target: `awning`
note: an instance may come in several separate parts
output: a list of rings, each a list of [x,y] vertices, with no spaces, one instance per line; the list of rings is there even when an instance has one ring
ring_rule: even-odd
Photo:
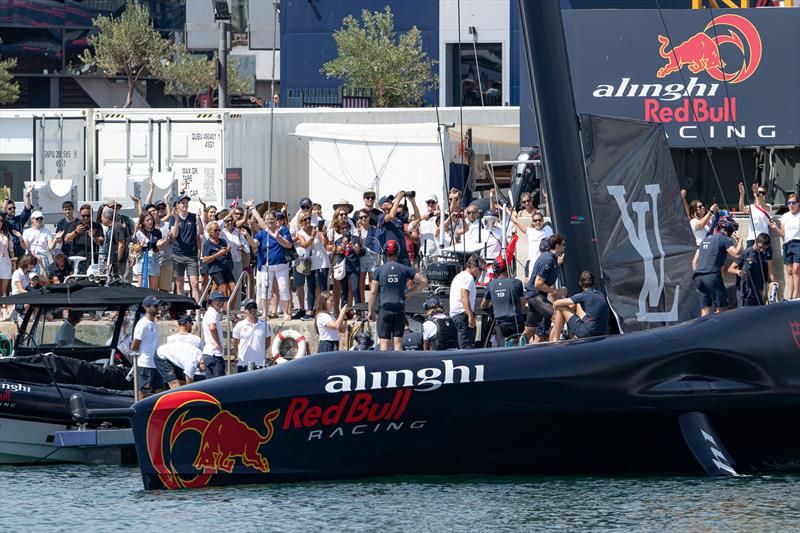
[[[463,124],[464,131],[472,128],[472,138],[473,144],[489,144],[497,146],[509,146],[520,147],[519,134],[519,125],[502,125],[486,126],[470,124]],[[450,140],[455,143],[460,142],[461,136],[461,125],[457,125],[449,130]]]
[[[372,125],[356,124],[302,123],[297,125],[295,130],[292,134],[299,137],[306,137],[321,140],[328,140],[373,143],[398,144],[439,144],[437,123],[390,124],[376,124]]]

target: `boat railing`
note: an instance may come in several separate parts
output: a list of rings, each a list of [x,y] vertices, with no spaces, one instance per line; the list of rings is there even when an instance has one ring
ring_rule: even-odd
[[[240,295],[243,284],[247,295],[250,295],[252,290],[252,280],[248,271],[243,271],[240,275],[231,293],[231,295],[226,302],[226,330],[227,340],[225,343],[225,355],[227,363],[227,372],[229,376],[232,372],[231,343],[233,322],[232,319],[232,308],[236,303]]]

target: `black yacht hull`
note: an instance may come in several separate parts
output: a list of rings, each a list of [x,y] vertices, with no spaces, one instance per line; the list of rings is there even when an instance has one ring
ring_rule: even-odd
[[[133,427],[145,487],[150,489],[408,474],[565,474],[702,473],[701,467],[685,443],[677,417],[690,412],[705,413],[740,472],[800,468],[800,430],[795,422],[800,414],[800,325],[792,319],[800,314],[800,303],[786,303],[755,309],[744,309],[649,332],[522,348],[449,352],[384,353],[346,352],[318,355],[268,369],[194,384],[135,404]]]

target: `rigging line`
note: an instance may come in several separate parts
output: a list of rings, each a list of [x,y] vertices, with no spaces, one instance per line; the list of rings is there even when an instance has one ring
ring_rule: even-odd
[[[710,149],[704,134],[702,128],[698,128],[705,151],[714,177],[724,204],[727,206],[727,200],[719,178],[717,170],[712,158]],[[654,0],[661,21],[670,43],[674,43],[669,30],[659,0]],[[694,97],[687,91],[687,97],[689,98],[693,121],[698,122],[694,107]],[[687,86],[685,77],[682,67],[678,71],[681,77],[684,88]],[[674,46],[672,47],[671,53],[676,64],[680,65]]]
[[[347,187],[351,187],[351,184],[347,183],[343,181],[333,174],[324,166],[318,161],[311,154],[305,147],[302,142],[300,138],[297,139],[302,149],[306,152],[312,162],[314,163],[326,174],[334,181],[338,183]]]
[[[335,140],[333,140],[336,153],[340,168],[345,176],[345,177],[351,184],[351,188],[358,190],[359,192],[363,192],[367,189],[362,185],[351,175],[347,169],[339,148],[338,142]]]
[[[484,94],[482,90],[482,83],[477,52],[477,45],[476,43],[477,37],[476,33],[473,33],[473,49],[476,68],[476,72],[478,80],[478,85],[481,104],[481,115],[484,128],[487,129],[486,114],[486,108],[484,98]],[[487,131],[487,144],[489,159],[493,160],[491,145],[491,141]]]
[[[736,136],[735,131],[733,136],[736,148],[744,192],[746,202],[748,195],[748,185],[737,135]],[[753,202],[748,210],[748,217],[752,231],[751,234],[755,246],[756,232],[752,210],[752,206],[758,202],[758,198],[754,196]],[[709,7],[709,14],[714,35],[715,42],[719,43],[719,39],[713,11],[713,7]],[[723,69],[722,81],[726,97],[730,102],[730,95],[726,76]],[[768,280],[768,273],[764,271],[765,265],[761,263],[762,279]],[[756,297],[759,305],[763,305],[761,298],[762,295],[756,292]],[[734,125],[734,131],[736,127],[736,122],[732,113],[730,122]],[[748,277],[750,278],[751,286],[753,286],[752,274],[748,268]]]

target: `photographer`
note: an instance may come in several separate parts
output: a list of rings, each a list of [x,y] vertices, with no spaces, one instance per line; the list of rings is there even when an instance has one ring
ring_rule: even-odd
[[[724,285],[720,271],[728,254],[734,259],[738,259],[742,250],[742,238],[735,233],[739,225],[731,218],[722,216],[718,223],[720,231],[703,239],[692,260],[693,274],[701,300],[701,316],[706,316],[712,313],[715,306],[718,313],[723,312],[728,309],[728,300],[727,291]]]
[[[95,222],[91,221],[91,206],[88,204],[83,204],[79,210],[80,218],[75,220],[68,226],[66,235],[64,237],[64,243],[70,243],[70,252],[76,256],[82,256],[88,259],[79,263],[78,270],[78,274],[85,274],[90,263],[97,261],[99,250],[104,241],[102,226]]]
[[[381,206],[386,212],[378,218],[378,228],[385,230],[385,238],[387,242],[391,240],[395,241],[398,245],[397,256],[397,262],[410,267],[411,263],[407,247],[405,225],[414,221],[419,220],[420,216],[419,210],[415,198],[415,191],[399,191],[395,197],[389,196],[381,199]],[[414,215],[409,219],[407,207],[407,201],[400,202],[407,198],[410,200]]]
[[[341,293],[340,294],[340,307],[346,306],[348,300],[348,291],[352,294],[353,302],[357,304],[361,304],[361,299],[359,291],[360,265],[360,256],[362,249],[362,245],[361,238],[357,235],[351,235],[348,221],[344,220],[337,220],[334,224],[335,231],[342,236],[335,241],[333,253],[335,265],[344,260],[346,273],[344,278],[340,280]]]

